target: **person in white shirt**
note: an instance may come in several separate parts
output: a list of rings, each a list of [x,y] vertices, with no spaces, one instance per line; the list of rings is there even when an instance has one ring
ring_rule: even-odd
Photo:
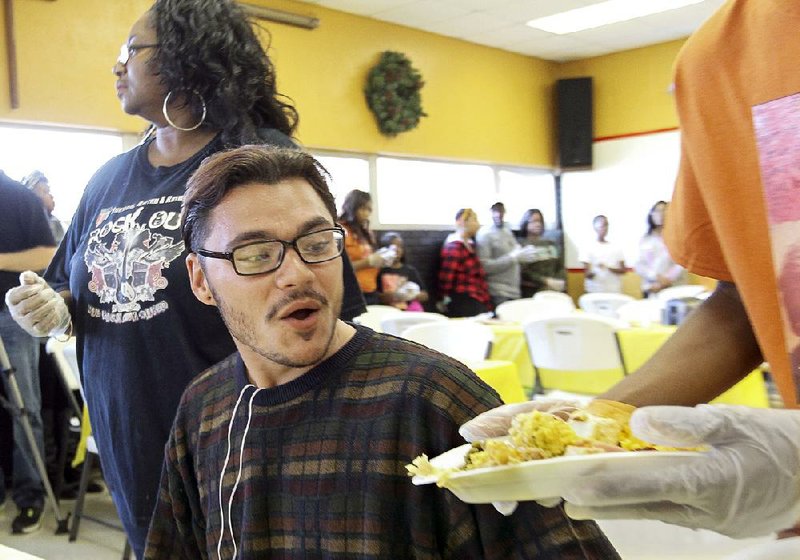
[[[579,259],[583,264],[585,271],[585,292],[621,293],[622,289],[622,277],[626,270],[622,250],[614,244],[608,242],[606,238],[609,226],[607,216],[599,215],[593,219],[593,226],[598,238],[589,246],[584,248],[581,253]]]

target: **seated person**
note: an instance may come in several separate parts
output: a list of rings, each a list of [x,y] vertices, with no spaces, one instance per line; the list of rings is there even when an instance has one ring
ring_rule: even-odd
[[[548,509],[534,503],[522,504],[510,518],[500,515],[489,505],[469,505],[436,486],[413,486],[404,467],[422,452],[437,454],[461,443],[457,427],[467,419],[500,403],[499,396],[461,363],[416,344],[337,320],[343,292],[342,273],[343,232],[335,220],[335,207],[321,165],[308,154],[293,150],[247,146],[208,157],[188,182],[181,216],[192,290],[200,302],[219,308],[238,351],[194,379],[183,395],[167,447],[161,485],[147,540],[146,558],[351,558],[490,558],[619,558],[595,524],[570,522],[560,508]]]
[[[422,304],[428,300],[429,296],[425,289],[417,269],[410,265],[406,264],[404,242],[399,233],[393,232],[388,232],[381,237],[381,248],[393,248],[396,257],[392,265],[382,268],[379,272],[377,282],[379,299],[382,304],[390,305],[402,310],[413,311],[424,311]]]

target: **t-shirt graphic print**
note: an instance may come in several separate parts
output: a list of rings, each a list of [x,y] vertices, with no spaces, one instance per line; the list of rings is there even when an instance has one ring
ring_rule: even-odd
[[[784,336],[792,367],[792,371],[800,402],[800,166],[800,92],[752,107],[752,113],[769,228],[772,254],[779,294]]]

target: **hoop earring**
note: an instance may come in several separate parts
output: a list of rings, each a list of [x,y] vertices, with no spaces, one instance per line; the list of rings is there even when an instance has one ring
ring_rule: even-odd
[[[168,102],[173,92],[169,91],[164,100],[162,108],[162,112],[169,125],[178,130],[183,131],[193,131],[200,127],[205,122],[207,111],[206,103],[202,95],[197,90],[193,89],[191,91],[199,97],[202,105],[202,114],[200,119],[194,126],[187,128],[181,127],[174,123],[168,114],[168,110],[167,108]]]

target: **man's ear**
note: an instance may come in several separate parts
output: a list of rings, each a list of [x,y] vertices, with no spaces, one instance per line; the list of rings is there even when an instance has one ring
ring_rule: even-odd
[[[200,264],[199,257],[194,253],[189,253],[186,258],[186,264],[191,288],[196,298],[201,302],[207,305],[217,306],[215,300],[206,280],[205,274]]]

